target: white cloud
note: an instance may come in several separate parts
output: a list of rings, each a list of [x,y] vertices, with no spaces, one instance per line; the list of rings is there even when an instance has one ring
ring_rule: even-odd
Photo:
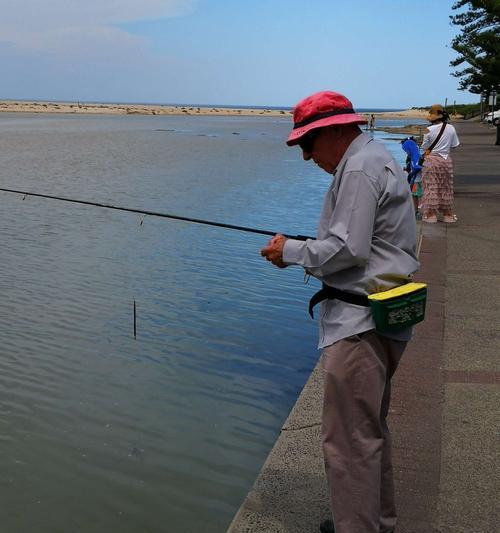
[[[69,48],[73,50],[82,50],[88,45],[94,49],[100,45],[108,47],[127,48],[138,44],[143,40],[115,27],[116,24],[151,19],[178,16],[190,11],[197,0],[0,0],[0,41],[11,43],[18,49],[57,52],[65,52]]]
[[[0,63],[3,69],[1,98],[131,101],[165,101],[169,99],[169,89],[184,85],[184,79],[192,76],[193,65],[171,50],[163,54],[153,53],[146,35],[139,35],[128,31],[119,24],[185,15],[193,10],[198,0],[0,0]]]

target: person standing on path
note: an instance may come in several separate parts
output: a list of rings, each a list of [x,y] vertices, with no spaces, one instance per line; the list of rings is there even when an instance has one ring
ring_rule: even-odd
[[[415,215],[417,220],[421,220],[421,214],[419,210],[419,202],[423,194],[422,177],[422,168],[419,162],[420,158],[420,152],[418,146],[413,137],[408,137],[400,142],[403,149],[407,155],[406,162],[404,169],[408,174],[407,178],[410,188],[414,205]]]
[[[423,192],[421,203],[423,214],[423,221],[429,223],[436,223],[438,219],[438,214],[442,213],[444,223],[455,223],[457,218],[453,211],[454,196],[453,183],[453,163],[450,153],[451,149],[460,145],[459,140],[455,129],[452,125],[447,123],[448,115],[441,105],[436,104],[430,107],[428,119],[431,123],[420,147],[425,150],[432,146],[435,140],[438,139],[430,151],[426,151],[422,174]]]
[[[305,161],[312,160],[333,178],[325,197],[316,239],[301,241],[275,235],[260,254],[280,268],[298,264],[324,283],[324,287],[333,287],[352,294],[367,295],[407,283],[419,266],[416,256],[416,225],[410,193],[402,169],[385,148],[360,130],[359,124],[366,124],[366,120],[355,112],[350,101],[339,93],[324,91],[312,95],[299,102],[294,109],[294,127],[287,140],[288,146],[299,145]],[[391,393],[391,380],[411,334],[411,328],[384,335],[378,333],[369,308],[327,296],[321,303],[319,326],[319,344],[324,372],[324,397],[322,419],[323,450],[333,518],[320,523],[320,532],[327,533],[391,533],[396,526],[390,435],[386,421]]]

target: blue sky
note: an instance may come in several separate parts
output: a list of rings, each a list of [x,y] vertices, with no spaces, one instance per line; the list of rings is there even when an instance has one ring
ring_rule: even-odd
[[[448,102],[467,103],[479,100],[476,95],[457,90],[458,80],[452,77],[449,62],[455,55],[448,44],[459,30],[448,22],[453,0],[212,0],[0,0],[0,65],[2,76],[0,99],[46,99],[50,100],[290,106],[313,91],[329,89],[344,93],[358,107],[402,108]]]

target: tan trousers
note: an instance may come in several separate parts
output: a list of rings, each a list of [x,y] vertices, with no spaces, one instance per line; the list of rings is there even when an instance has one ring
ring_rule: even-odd
[[[334,522],[336,533],[387,533],[393,530],[396,524],[396,515],[391,458],[391,446],[390,435],[386,420],[389,408],[391,389],[391,380],[407,343],[381,336],[372,330],[339,341],[323,349],[322,355],[324,374],[324,396],[322,426],[324,458]]]

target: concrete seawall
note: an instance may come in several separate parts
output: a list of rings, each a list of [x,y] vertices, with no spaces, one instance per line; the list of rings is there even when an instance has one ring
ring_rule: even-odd
[[[477,122],[460,122],[455,124],[462,144],[454,155],[455,167],[457,224],[423,224],[420,254],[421,266],[417,279],[426,281],[430,285],[426,321],[419,325],[393,381],[393,397],[389,420],[393,436],[394,471],[399,515],[398,533],[493,533],[500,522],[497,496],[500,485],[495,420],[499,403],[500,273],[500,147],[495,145],[495,130]],[[311,375],[286,422],[254,485],[228,529],[228,533],[317,533],[320,521],[330,516],[321,448],[320,423],[322,396],[322,378],[319,364]]]

